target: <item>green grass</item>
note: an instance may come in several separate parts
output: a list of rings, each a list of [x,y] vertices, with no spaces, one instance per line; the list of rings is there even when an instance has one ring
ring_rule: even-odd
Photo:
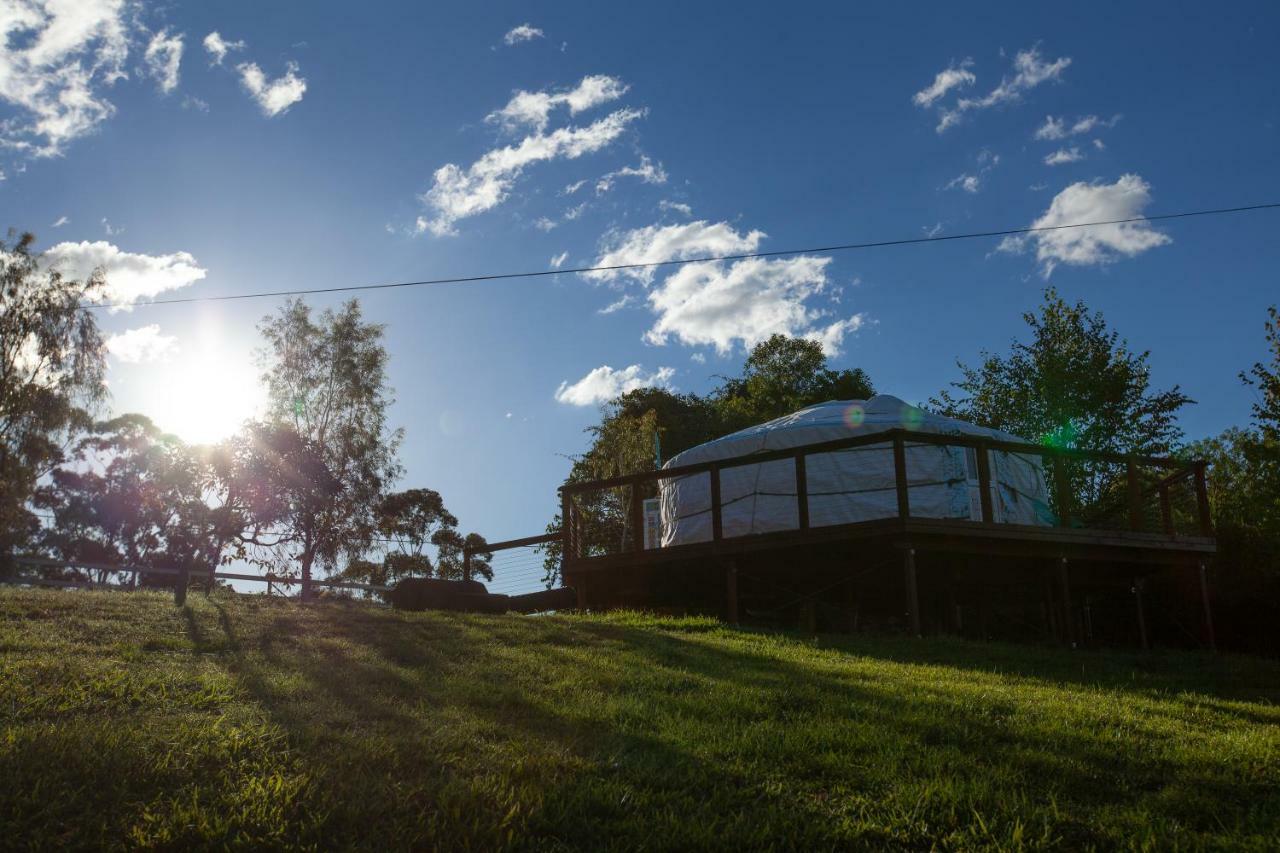
[[[728,629],[715,621],[622,614],[544,618],[399,613],[356,603],[325,603],[306,608],[277,599],[193,594],[183,610],[162,594],[0,590],[0,847],[280,847],[625,849],[888,848],[1279,848],[1280,836],[1280,663],[1185,653],[1076,652],[948,640],[799,636]]]

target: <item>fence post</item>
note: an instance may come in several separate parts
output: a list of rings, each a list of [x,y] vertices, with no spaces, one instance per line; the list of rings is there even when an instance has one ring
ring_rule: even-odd
[[[1126,464],[1127,497],[1128,503],[1129,526],[1132,531],[1141,531],[1143,526],[1142,511],[1141,486],[1136,463],[1131,459]]]
[[[1194,464],[1194,479],[1201,536],[1213,537],[1212,521],[1207,491],[1206,470],[1206,462],[1197,460]]]
[[[465,583],[471,581],[471,566],[472,554],[469,547],[464,546],[463,563],[463,582]]]
[[[910,517],[910,504],[905,453],[905,441],[901,430],[895,430],[893,437],[893,452],[898,512],[899,518],[904,520]]]
[[[720,541],[723,537],[723,529],[721,503],[720,467],[716,465],[709,469],[712,528],[713,541]]]
[[[1161,514],[1162,528],[1165,534],[1171,536],[1175,534],[1170,496],[1169,486],[1163,483],[1159,489],[1159,495]]]
[[[188,590],[190,566],[188,561],[184,560],[178,574],[174,588],[175,606],[180,607],[185,605]]]
[[[795,458],[795,476],[797,496],[798,526],[801,530],[808,529],[810,525],[807,483],[806,456],[802,453],[798,453]]]
[[[573,529],[574,525],[572,500],[568,491],[562,488],[561,493],[561,544],[562,558],[561,573],[563,578],[564,570],[572,555],[573,543]]]

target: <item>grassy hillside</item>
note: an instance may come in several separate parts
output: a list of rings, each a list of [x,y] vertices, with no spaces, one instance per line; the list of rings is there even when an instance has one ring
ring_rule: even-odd
[[[180,610],[167,595],[0,590],[0,846],[60,847],[234,845],[585,849],[930,847],[1280,847],[1280,665],[1259,660],[1188,654],[1079,653],[954,641],[793,636],[729,630],[714,622],[621,615],[543,618],[397,613],[360,604],[327,603],[305,608],[276,599],[197,594]]]

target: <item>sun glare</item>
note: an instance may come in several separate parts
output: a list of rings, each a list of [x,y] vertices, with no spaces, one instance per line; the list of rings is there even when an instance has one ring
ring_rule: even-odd
[[[238,430],[244,421],[260,413],[265,398],[258,370],[246,360],[241,361],[210,349],[192,352],[189,357],[180,356],[167,365],[157,380],[151,404],[145,409],[161,429],[172,433],[192,444],[212,443],[228,437]]]

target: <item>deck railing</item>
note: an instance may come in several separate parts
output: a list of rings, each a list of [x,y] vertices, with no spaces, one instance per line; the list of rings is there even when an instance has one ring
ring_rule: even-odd
[[[872,449],[893,454],[893,476],[858,492],[893,492],[896,500],[882,502],[892,508],[878,518],[941,517],[912,512],[913,492],[944,483],[913,476],[912,457],[920,447],[963,448],[977,472],[971,482],[977,493],[972,514],[964,519],[981,525],[1013,524],[998,511],[992,466],[992,454],[1039,459],[1049,514],[1037,524],[1087,530],[1144,532],[1169,536],[1212,537],[1206,485],[1206,465],[1203,461],[1061,448],[968,435],[936,434],[896,428],[888,431],[585,482],[568,484],[561,488],[561,548],[565,561],[662,547],[661,536],[645,535],[646,515],[643,501],[659,494],[663,481],[707,478],[708,506],[698,508],[693,514],[710,514],[709,540],[715,542],[737,537],[726,533],[723,513],[727,505],[759,493],[751,491],[724,499],[723,474],[741,466],[793,463],[792,490],[767,494],[770,499],[794,499],[794,530],[851,522],[814,511],[813,502],[831,494],[811,491],[808,461],[814,457]]]

